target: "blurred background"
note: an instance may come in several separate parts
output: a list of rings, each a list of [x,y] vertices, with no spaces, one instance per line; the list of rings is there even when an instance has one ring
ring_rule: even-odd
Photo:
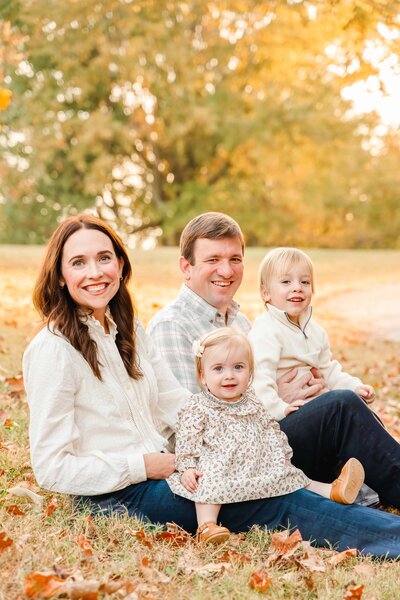
[[[78,211],[91,210],[113,223],[130,246],[176,245],[185,222],[202,211],[224,210],[238,220],[250,245],[293,245],[334,248],[400,248],[400,65],[400,29],[399,2],[380,0],[266,0],[194,1],[137,0],[0,0],[0,243],[39,244],[46,240],[59,220]]]

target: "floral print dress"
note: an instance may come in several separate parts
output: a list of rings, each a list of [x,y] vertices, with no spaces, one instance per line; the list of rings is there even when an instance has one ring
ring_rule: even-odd
[[[167,480],[172,491],[176,494],[199,503],[224,504],[283,495],[307,486],[311,482],[302,472],[291,464],[290,460],[292,453],[285,434],[256,397],[252,387],[248,389],[237,402],[221,401],[207,391],[192,395],[178,415],[176,442],[176,470]],[[181,475],[187,468],[195,468],[203,474],[197,481],[198,487],[194,493],[188,492],[180,482]]]

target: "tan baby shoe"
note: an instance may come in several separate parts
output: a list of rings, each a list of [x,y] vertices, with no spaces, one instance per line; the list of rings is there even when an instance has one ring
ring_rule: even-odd
[[[210,543],[217,544],[225,542],[229,538],[230,534],[229,530],[226,527],[220,526],[212,522],[205,522],[199,526],[196,532],[196,541],[206,543]]]
[[[362,487],[364,480],[364,470],[362,464],[355,458],[350,458],[343,467],[339,476],[332,484],[330,497],[333,501],[344,504],[352,504],[355,500],[361,487]]]

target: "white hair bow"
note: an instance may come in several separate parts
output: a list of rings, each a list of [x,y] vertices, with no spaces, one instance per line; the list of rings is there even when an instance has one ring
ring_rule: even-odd
[[[199,340],[195,340],[192,345],[192,350],[195,356],[201,358],[203,355],[204,351],[204,347],[200,342]]]

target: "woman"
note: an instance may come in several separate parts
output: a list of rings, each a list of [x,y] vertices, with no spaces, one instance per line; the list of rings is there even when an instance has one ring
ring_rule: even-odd
[[[57,228],[50,240],[34,294],[34,303],[47,324],[31,342],[24,355],[23,369],[31,416],[30,431],[32,465],[39,484],[46,489],[76,495],[91,505],[94,511],[124,512],[161,523],[173,521],[190,532],[196,531],[196,515],[193,501],[173,495],[165,479],[175,470],[174,454],[168,453],[177,413],[189,395],[178,385],[134,316],[133,306],[126,287],[131,275],[131,268],[127,254],[118,236],[101,220],[86,214],[68,219]],[[299,490],[278,497],[223,505],[220,514],[221,522],[232,531],[245,531],[255,524],[274,529],[287,526],[298,527],[305,539],[311,539],[318,545],[334,544],[339,550],[356,546],[362,553],[395,558],[400,555],[400,517],[357,506],[342,506],[306,490]]]

